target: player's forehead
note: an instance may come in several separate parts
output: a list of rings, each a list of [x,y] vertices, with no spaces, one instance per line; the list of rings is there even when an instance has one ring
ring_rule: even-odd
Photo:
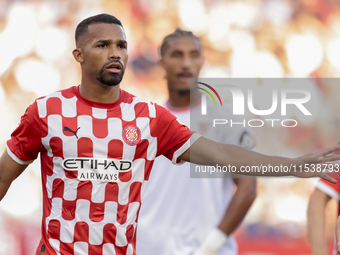
[[[121,26],[117,24],[99,23],[93,23],[88,26],[88,30],[86,34],[86,36],[88,40],[88,42],[95,43],[96,41],[105,40],[119,41],[122,40],[126,41],[125,31],[124,30]]]
[[[199,39],[196,38],[192,36],[179,36],[181,37],[173,38],[168,41],[165,50],[165,55],[166,53],[170,54],[173,52],[177,51],[184,52],[190,52],[194,51],[199,52],[201,51],[200,43]]]

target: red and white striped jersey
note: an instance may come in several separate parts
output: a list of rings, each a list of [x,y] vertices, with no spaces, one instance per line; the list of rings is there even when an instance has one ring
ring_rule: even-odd
[[[7,143],[7,152],[18,164],[30,164],[40,152],[43,193],[43,207],[42,238],[36,254],[55,254],[94,255],[135,254],[136,230],[141,201],[154,159],[162,154],[176,164],[180,155],[189,148],[191,131],[187,127],[177,121],[176,117],[162,107],[142,100],[122,90],[119,98],[116,102],[109,104],[93,102],[86,99],[79,94],[79,87],[73,87],[38,99],[25,112],[17,129],[12,133],[11,138]],[[191,143],[200,136],[193,134],[191,139]]]

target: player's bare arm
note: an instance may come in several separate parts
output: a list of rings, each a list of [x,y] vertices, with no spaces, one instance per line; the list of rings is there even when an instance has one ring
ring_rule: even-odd
[[[202,165],[213,165],[228,166],[229,164],[239,169],[243,166],[259,166],[263,165],[280,166],[287,166],[296,165],[298,166],[308,164],[323,164],[327,162],[335,161],[340,159],[340,155],[333,155],[332,153],[340,149],[339,145],[335,146],[299,157],[295,158],[289,158],[274,156],[270,156],[255,152],[235,145],[218,143],[200,136],[200,138],[192,144],[189,149],[182,154],[179,159]],[[292,167],[291,172],[268,172],[264,173],[260,172],[239,172],[239,174],[258,176],[294,176],[302,178],[319,177],[336,184],[337,181],[323,172],[299,171],[294,171]]]
[[[11,184],[24,170],[27,166],[28,165],[21,165],[17,163],[8,155],[7,151],[5,151],[1,157],[0,160],[0,202],[5,195]]]
[[[312,252],[313,255],[319,255],[328,254],[327,241],[325,237],[325,209],[327,205],[331,198],[330,196],[318,189],[315,189],[311,196],[308,206],[307,213],[307,223],[308,237]]]
[[[337,250],[337,254],[340,255],[340,215],[337,220],[336,227],[336,234]]]
[[[234,195],[222,220],[218,226],[218,228],[222,230],[226,235],[233,233],[242,221],[245,216],[250,208],[256,197],[256,178],[233,178],[235,184],[237,189]]]
[[[212,230],[204,241],[201,245],[198,250],[195,251],[194,255],[216,254],[227,241],[230,234],[232,234],[241,223],[250,208],[256,197],[256,178],[233,178],[234,181],[237,187],[237,189],[222,219],[217,228]]]

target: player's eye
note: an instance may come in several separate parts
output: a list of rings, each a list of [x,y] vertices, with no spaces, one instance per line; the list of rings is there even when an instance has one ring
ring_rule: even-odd
[[[182,53],[177,51],[175,52],[174,52],[170,55],[175,58],[179,58],[182,57]]]
[[[200,53],[198,52],[192,52],[191,55],[192,58],[199,58],[200,57]]]
[[[105,44],[100,44],[96,46],[99,48],[105,48],[109,45]]]
[[[118,45],[118,47],[122,49],[127,49],[127,45],[123,44]]]

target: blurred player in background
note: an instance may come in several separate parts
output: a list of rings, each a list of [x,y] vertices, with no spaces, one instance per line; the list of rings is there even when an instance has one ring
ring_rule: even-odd
[[[307,213],[307,217],[308,237],[310,246],[312,251],[312,255],[322,255],[329,254],[328,249],[325,230],[326,225],[325,214],[325,210],[328,203],[332,198],[339,202],[340,198],[340,183],[334,184],[328,182],[320,179],[317,184],[311,196],[309,201]],[[333,254],[336,254],[336,247],[334,247]],[[338,211],[340,208],[338,206]]]
[[[190,178],[190,164],[176,167],[164,157],[159,157],[154,164],[155,171],[151,173],[141,209],[139,220],[137,246],[137,253],[141,255],[158,254],[170,255],[177,254],[224,254],[233,255],[238,254],[237,244],[232,234],[239,225],[249,209],[256,197],[256,178],[232,178],[230,174],[216,178]],[[235,144],[251,149],[254,144],[251,134],[242,125],[238,127],[223,127],[223,131],[214,128],[201,120],[190,121],[190,111],[200,111],[200,94],[197,88],[192,88],[191,79],[197,79],[204,60],[200,40],[191,32],[179,29],[165,37],[160,48],[160,66],[165,69],[169,96],[169,100],[162,105],[171,112],[182,122],[193,130],[216,141]],[[225,108],[218,108],[225,115],[232,117],[232,112]],[[190,103],[195,106],[190,110]],[[234,195],[235,184],[237,188]]]
[[[307,217],[308,237],[310,246],[312,251],[312,255],[321,255],[328,254],[328,249],[325,230],[326,224],[325,216],[325,211],[328,204],[333,197],[339,204],[340,198],[340,184],[339,182],[335,184],[320,179],[317,183],[313,192],[309,200],[307,212]],[[337,254],[335,241],[332,255]],[[335,178],[339,177],[338,173],[329,174]],[[338,204],[338,215],[340,215],[340,207]],[[340,154],[339,150],[334,154]]]
[[[340,212],[339,214],[336,225],[336,243],[335,247],[337,248],[335,248],[333,253],[339,255],[340,255]]]

